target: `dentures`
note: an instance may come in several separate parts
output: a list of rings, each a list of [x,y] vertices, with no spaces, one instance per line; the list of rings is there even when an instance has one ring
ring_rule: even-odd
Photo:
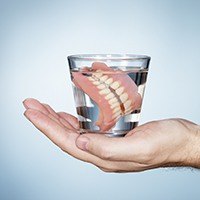
[[[138,92],[138,89],[135,83],[127,74],[120,70],[115,70],[107,66],[106,64],[98,62],[94,62],[91,68],[85,67],[82,72],[72,72],[73,80],[74,84],[83,91],[98,105],[99,109],[99,114],[98,119],[95,124],[99,127],[100,131],[107,131],[111,129],[116,123],[122,115],[123,116],[129,114],[135,110],[140,108],[142,100],[141,96]]]

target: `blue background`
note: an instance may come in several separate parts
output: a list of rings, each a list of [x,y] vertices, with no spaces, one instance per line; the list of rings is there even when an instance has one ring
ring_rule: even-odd
[[[91,165],[77,160],[67,155],[54,145],[29,123],[23,116],[24,109],[21,102],[28,97],[33,97],[50,104],[58,111],[62,110],[75,114],[75,110],[66,59],[66,55],[82,53],[125,53],[146,54],[152,57],[145,96],[143,104],[141,123],[153,120],[171,117],[181,117],[199,123],[200,100],[199,85],[200,61],[199,57],[200,47],[200,1],[170,0],[156,1],[152,0],[96,1],[58,1],[0,0],[0,89],[1,93],[0,104],[1,111],[0,116],[1,123],[0,130],[0,199],[35,200],[93,199],[97,200],[104,199],[128,200],[133,199],[160,199],[164,200],[179,199],[200,199],[200,171],[186,168],[158,169],[139,173],[119,174],[108,174]]]

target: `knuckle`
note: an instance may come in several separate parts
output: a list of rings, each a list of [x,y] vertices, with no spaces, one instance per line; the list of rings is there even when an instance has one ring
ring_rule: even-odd
[[[102,147],[100,147],[99,151],[99,155],[102,159],[109,160],[113,157],[112,153],[111,152],[108,148]]]
[[[45,118],[45,123],[46,129],[49,129],[52,125],[51,124],[51,120],[52,119],[48,118],[46,120]]]
[[[34,111],[36,110],[32,111],[31,112],[32,118],[36,120],[40,119],[42,116],[40,112],[38,111]]]

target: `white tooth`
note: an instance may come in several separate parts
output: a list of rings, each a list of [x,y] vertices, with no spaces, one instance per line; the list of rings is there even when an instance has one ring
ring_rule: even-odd
[[[117,94],[120,95],[123,93],[124,89],[124,87],[119,87],[116,91]]]
[[[108,78],[108,77],[109,76],[105,75],[101,77],[100,76],[100,80],[101,82],[105,82]]]
[[[100,85],[100,82],[98,81],[94,81],[93,84],[96,85]]]
[[[115,108],[116,107],[120,106],[120,103],[118,101],[116,102],[111,105],[111,109]]]
[[[116,119],[115,118],[120,116],[121,114],[121,110],[117,112],[112,116],[112,119]]]
[[[105,83],[109,85],[112,83],[113,83],[113,78],[110,78],[106,80]]]
[[[88,77],[88,80],[93,81],[94,81],[94,78],[90,77]]]
[[[132,102],[131,100],[127,100],[124,104],[125,109],[128,109],[130,106]]]
[[[113,97],[115,98],[113,98],[109,100],[109,104],[111,105],[119,100],[116,99],[118,98]]]
[[[102,90],[98,93],[102,95],[105,94],[109,94],[111,91],[107,88]]]
[[[120,95],[120,99],[122,102],[123,104],[128,98],[128,94],[126,93],[122,93],[124,94]]]
[[[98,78],[99,78],[104,75],[102,74],[104,73],[98,72],[96,72],[92,74],[94,75],[94,76]]]
[[[121,109],[119,106],[113,109],[113,113],[115,113],[122,110]]]
[[[116,81],[110,85],[110,87],[116,90],[120,85],[119,82]]]
[[[101,84],[97,86],[98,89],[102,89],[106,88],[105,84]]]
[[[106,100],[108,100],[116,96],[112,93],[111,93],[106,96],[105,97]]]

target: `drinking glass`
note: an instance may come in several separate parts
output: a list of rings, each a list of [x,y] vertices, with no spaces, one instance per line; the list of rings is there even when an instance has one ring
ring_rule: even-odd
[[[127,54],[84,54],[80,55],[74,55],[68,56],[68,60],[70,69],[70,72],[77,115],[80,127],[80,133],[86,133],[88,132],[93,133],[106,134],[109,136],[118,137],[123,136],[128,132],[135,128],[138,124],[140,116],[148,72],[150,60],[150,56]]]

